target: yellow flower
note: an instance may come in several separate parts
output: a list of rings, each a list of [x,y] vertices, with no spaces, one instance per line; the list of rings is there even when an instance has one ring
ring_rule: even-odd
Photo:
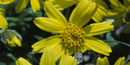
[[[21,47],[22,46],[21,43],[22,38],[21,35],[14,30],[13,30],[5,29],[7,30],[3,30],[0,32],[1,40],[2,42],[9,45],[10,47],[14,47],[18,46]]]
[[[55,62],[55,57],[53,51],[50,49],[48,47],[42,55],[39,65],[57,65],[55,64],[56,60]],[[75,57],[65,55],[61,55],[63,56],[61,57],[59,65],[77,65],[77,59],[73,58]],[[21,57],[16,61],[16,65],[33,65],[30,63],[25,59]]]
[[[48,48],[47,48],[43,54],[40,61],[40,65],[56,65],[55,62],[55,57],[53,51],[54,50],[52,50]],[[77,59],[74,59],[74,57],[65,55],[61,55],[63,56],[61,57],[59,65],[77,65]]]
[[[16,61],[16,65],[33,65],[27,61],[27,60],[21,57]]]
[[[62,10],[74,4],[75,2],[75,0],[44,0],[51,3],[57,8],[57,9]],[[16,7],[15,11],[17,12],[15,13],[19,13],[24,10],[27,5],[29,1],[29,0],[20,0],[17,6]],[[30,0],[30,2],[31,5],[34,12],[34,13],[39,10],[40,10],[40,6],[42,6],[42,4],[43,0]]]
[[[17,0],[0,0],[0,4],[6,5],[12,3],[16,1]]]
[[[110,65],[108,60],[107,57],[102,58],[98,57],[96,65]],[[120,58],[116,61],[114,65],[124,65],[125,61],[125,57],[121,57],[123,58]],[[130,65],[130,62],[129,62],[125,65]]]
[[[7,28],[8,24],[6,20],[3,15],[4,15],[5,10],[1,8],[0,9],[0,28],[4,30]]]
[[[93,16],[92,19],[96,22],[98,23],[102,21],[104,16],[106,16],[108,11],[107,12],[108,7],[106,3],[102,0],[91,0],[94,2],[97,4],[98,4],[98,6],[97,10]],[[76,0],[76,5],[78,5],[78,3],[82,0]]]
[[[48,38],[42,40],[32,45],[33,51],[33,52],[37,53],[41,53],[44,52],[47,47],[50,47],[54,52],[54,53],[56,60],[64,54],[71,54],[79,52],[85,52],[87,50],[92,50],[105,55],[109,56],[109,53],[112,52],[111,48],[105,43],[97,38],[91,36],[99,35],[107,32],[112,30],[113,29],[113,25],[110,24],[113,22],[108,22],[96,23],[86,26],[85,26],[86,22],[87,24],[95,12],[97,8],[96,4],[94,3],[90,0],[81,0],[81,1],[73,11],[70,17],[69,22],[68,24],[67,21],[63,15],[63,14],[58,11],[53,5],[48,2],[45,2],[44,4],[44,8],[46,13],[49,18],[43,17],[41,17],[35,18],[34,22],[36,25],[38,27],[43,30],[53,33],[58,33],[61,35],[52,36]],[[85,27],[83,27],[84,25]]]
[[[118,27],[122,25],[124,23],[125,23],[123,28],[123,32],[126,33],[130,33],[130,29],[129,31],[130,27],[130,18],[129,20],[130,16],[129,17],[130,13],[130,1],[128,0],[123,0],[124,4],[124,5],[117,0],[110,0],[111,4],[111,6],[113,9],[109,11],[107,16],[105,17],[110,18],[114,19],[113,18],[116,20],[113,22],[114,27]]]

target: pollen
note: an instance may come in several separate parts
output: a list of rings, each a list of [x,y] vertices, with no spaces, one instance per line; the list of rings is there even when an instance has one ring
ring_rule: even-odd
[[[60,34],[62,41],[63,45],[68,48],[73,48],[76,49],[74,48],[79,47],[83,45],[84,41],[85,33],[82,28],[80,28],[74,24],[70,23],[69,22],[61,35]]]

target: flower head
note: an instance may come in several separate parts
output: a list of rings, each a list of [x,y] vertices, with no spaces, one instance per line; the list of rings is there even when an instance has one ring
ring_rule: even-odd
[[[55,57],[53,51],[54,50],[52,50],[48,48],[47,48],[45,52],[43,54],[40,61],[40,65],[56,65],[55,62]],[[63,56],[61,57],[59,65],[77,65],[77,59],[73,58],[75,57],[65,55],[61,55]]]
[[[39,65],[56,65],[55,61],[55,57],[53,51],[54,50],[52,50],[48,48],[47,48],[43,54],[42,55]],[[60,60],[60,61],[59,65],[77,65],[77,59],[75,59],[75,58],[71,56],[63,55]],[[16,61],[16,65],[33,65],[30,63],[25,59],[21,57]]]
[[[21,47],[22,46],[21,43],[22,38],[21,35],[14,30],[11,30],[8,29],[0,31],[0,33],[1,41],[7,45],[11,47],[16,47],[17,46]]]
[[[91,36],[93,36],[98,35],[104,33],[105,33],[112,30],[113,26],[112,24],[111,26],[111,22],[109,22],[97,23],[93,24],[83,27],[86,23],[88,23],[91,18],[97,9],[97,7],[95,3],[94,3],[90,0],[81,0],[81,1],[73,11],[71,15],[68,24],[67,21],[63,15],[62,13],[61,13],[54,7],[49,2],[45,2],[44,5],[44,7],[45,11],[49,18],[43,17],[41,17],[35,18],[34,22],[40,29],[53,33],[58,33],[61,35],[52,36],[46,39],[44,39],[38,42],[33,45],[32,44],[33,52],[37,53],[41,53],[44,52],[47,47],[50,47],[54,52],[55,58],[56,60],[61,57],[61,55],[65,54],[68,55],[79,52],[85,52],[87,50],[92,50],[105,55],[109,55],[110,52],[112,52],[111,48],[105,43],[97,38]]]
[[[125,23],[123,28],[123,32],[126,33],[130,33],[130,29],[129,31],[130,27],[130,18],[129,20],[130,16],[129,17],[130,13],[130,1],[128,0],[123,0],[124,4],[124,5],[117,0],[110,0],[111,4],[111,6],[113,9],[109,11],[107,16],[105,17],[110,18],[114,19],[113,18],[116,20],[113,22],[113,24],[115,27],[119,27],[120,26],[124,24],[122,23]]]
[[[107,57],[102,58],[98,57],[96,64],[97,65],[110,65],[108,60]],[[125,61],[125,57],[120,57],[115,63],[114,65],[124,65]],[[125,65],[130,65],[130,62],[129,62]]]

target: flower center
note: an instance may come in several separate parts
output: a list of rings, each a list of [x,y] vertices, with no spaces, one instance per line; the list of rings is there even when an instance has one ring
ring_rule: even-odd
[[[82,28],[80,28],[74,24],[70,23],[68,24],[67,25],[62,34],[61,35],[62,41],[64,46],[68,48],[75,48],[80,46],[83,45],[85,34],[85,33]]]

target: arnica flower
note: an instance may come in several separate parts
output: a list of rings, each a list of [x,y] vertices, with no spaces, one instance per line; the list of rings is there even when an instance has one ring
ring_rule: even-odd
[[[75,2],[75,0],[44,0],[53,4],[53,6],[55,6],[58,10],[62,10],[74,4]],[[44,6],[42,4],[43,0],[30,0],[30,4],[31,4],[34,14],[35,12],[40,10],[40,6]],[[16,7],[15,11],[17,12],[15,13],[19,13],[25,9],[29,1],[29,0],[20,0],[17,6]]]
[[[50,47],[54,52],[54,53],[56,60],[62,56],[60,55],[66,54],[70,55],[71,54],[79,52],[85,52],[87,50],[92,50],[99,53],[109,56],[109,53],[112,52],[111,48],[105,43],[97,38],[93,37],[91,36],[93,36],[105,33],[112,30],[113,29],[113,25],[110,24],[113,22],[108,22],[96,23],[86,26],[85,26],[86,22],[87,24],[95,12],[97,8],[96,4],[94,3],[90,0],[81,0],[81,1],[73,11],[70,17],[69,22],[68,24],[67,21],[63,15],[63,14],[58,11],[51,3],[47,2],[44,3],[44,8],[46,13],[49,18],[43,17],[41,17],[35,18],[34,22],[36,25],[38,27],[43,30],[53,33],[57,33],[61,35],[52,36],[48,38],[42,40],[32,45],[33,51],[35,53],[40,53],[44,52],[47,47]],[[83,27],[84,25],[85,27]]]
[[[43,54],[40,61],[40,65],[56,65],[55,61],[55,57],[53,51],[54,50],[52,50],[48,48],[47,48]],[[59,65],[77,65],[77,59],[73,58],[75,57],[65,55],[61,55],[63,56],[61,57]]]
[[[96,64],[97,65],[110,65],[107,57],[102,58],[98,57]],[[114,65],[124,65],[125,63],[125,57],[120,57],[115,63]],[[129,62],[125,65],[130,65],[130,62]]]
[[[4,30],[8,27],[8,24],[4,16],[4,14],[5,10],[1,8],[0,9],[0,28]]]
[[[10,4],[16,1],[17,0],[0,0],[0,4],[1,4],[5,5]]]
[[[124,5],[117,0],[110,0],[111,4],[111,6],[113,9],[108,12],[107,18],[115,19],[115,21],[113,23],[114,27],[119,27],[120,26],[124,23],[125,23],[123,28],[123,32],[126,33],[130,33],[130,29],[129,31],[130,27],[130,18],[129,20],[130,16],[130,1],[128,0],[123,0],[124,4]]]
[[[98,4],[98,6],[97,10],[93,16],[92,17],[93,20],[98,23],[102,21],[104,17],[105,16],[106,16],[108,11],[108,7],[106,3],[102,0],[91,0],[94,2],[97,4]],[[82,0],[76,0],[76,5],[78,5],[78,3]]]
[[[14,30],[7,29],[5,30],[1,30],[0,33],[1,40],[4,44],[5,42],[5,45],[7,45],[11,47],[16,47],[17,46],[21,47],[22,46],[21,43],[22,38],[21,35]]]
[[[48,47],[42,55],[39,65],[56,65],[55,61],[55,57],[53,51],[50,49]],[[63,55],[60,60],[60,61],[59,65],[77,65],[77,59],[74,59],[74,57],[65,55]],[[25,59],[21,57],[16,61],[16,65],[33,65],[30,63]]]

